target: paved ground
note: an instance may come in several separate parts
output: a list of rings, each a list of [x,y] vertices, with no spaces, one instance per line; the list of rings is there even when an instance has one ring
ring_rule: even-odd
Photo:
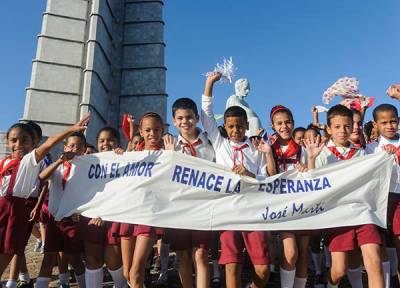
[[[34,280],[37,277],[40,267],[43,255],[37,252],[33,252],[35,241],[32,236],[26,249],[27,263],[28,269],[31,276]],[[178,275],[176,271],[171,268],[168,272],[168,283],[162,287],[178,288],[181,287]],[[272,274],[270,283],[266,286],[269,288],[276,288],[280,287],[279,280],[279,274],[277,273]],[[249,264],[244,264],[244,271],[242,276],[245,288],[245,282],[249,282],[251,277],[251,270]],[[50,285],[50,287],[57,287],[57,279],[58,271],[56,267],[53,270],[53,280]],[[113,287],[106,269],[105,270],[105,282],[103,283],[103,287]],[[158,274],[151,274],[152,283],[146,287],[158,287],[155,284]],[[309,274],[310,274],[307,285],[307,288],[313,287],[313,279],[312,272],[310,269]],[[9,271],[7,267],[7,270],[1,280],[3,281],[7,279]],[[351,286],[347,284],[347,281],[343,281],[344,283],[339,287],[346,288]],[[72,277],[71,282],[71,287],[77,287],[75,280]],[[171,254],[171,258],[174,256]],[[171,259],[171,263],[174,261]],[[324,287],[323,285],[318,287]],[[222,273],[223,276],[223,270]]]

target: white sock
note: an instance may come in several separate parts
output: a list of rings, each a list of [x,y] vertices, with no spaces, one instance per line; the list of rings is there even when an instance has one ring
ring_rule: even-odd
[[[50,284],[51,278],[49,277],[39,277],[36,279],[36,283],[35,287],[38,288],[48,288],[49,286],[49,282]]]
[[[270,272],[275,272],[275,264],[271,264],[269,265],[270,269]]]
[[[8,288],[16,288],[17,286],[17,281],[15,280],[8,280],[5,287]]]
[[[161,245],[160,252],[160,273],[166,273],[168,270],[169,252],[169,244],[162,243]]]
[[[294,286],[292,287],[297,288],[304,288],[306,287],[307,279],[308,278],[301,278],[295,277],[294,282]]]
[[[339,287],[338,283],[337,285],[331,284],[328,280],[327,287],[328,288],[338,288]]]
[[[17,278],[21,281],[24,281],[29,283],[31,279],[30,280],[30,276],[28,272],[23,272],[25,273],[19,273],[19,277]]]
[[[382,262],[382,269],[384,278],[384,282],[385,288],[390,288],[390,269],[391,269],[390,265],[390,261],[384,261],[386,262]]]
[[[127,282],[124,276],[123,275],[123,267],[121,266],[120,268],[116,270],[112,270],[108,269],[109,272],[112,277],[114,283],[114,287],[117,288],[119,288],[126,287],[127,283]]]
[[[94,288],[101,287],[102,287],[103,275],[103,268],[92,270],[86,268],[85,273],[85,277],[86,287]]]
[[[58,276],[60,286],[61,285],[69,285],[70,273],[68,272],[64,273],[60,273]]]
[[[362,279],[362,271],[361,267],[357,267],[359,268],[349,269],[347,269],[347,275],[352,288],[363,288]]]
[[[220,276],[220,272],[218,260],[212,260],[213,274],[212,273],[213,277],[214,278],[221,278]]]
[[[325,263],[325,267],[328,268],[330,268],[332,266],[332,262],[331,255],[327,246],[324,246]]]
[[[289,271],[284,269],[281,266],[280,270],[281,288],[292,288],[294,284],[296,270]]]
[[[312,259],[316,275],[322,275],[321,265],[322,263],[322,254],[320,253],[312,253]]]
[[[398,262],[396,248],[386,248],[388,256],[390,263],[390,272],[391,276],[397,276],[398,264]]]
[[[80,288],[86,288],[85,277],[85,273],[80,274],[82,275],[77,275],[75,272],[75,278],[77,283],[79,287]]]

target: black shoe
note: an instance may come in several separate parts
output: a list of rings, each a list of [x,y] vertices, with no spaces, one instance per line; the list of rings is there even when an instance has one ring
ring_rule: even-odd
[[[221,288],[221,279],[218,277],[214,277],[216,278],[212,278],[211,281],[210,287],[213,288]]]

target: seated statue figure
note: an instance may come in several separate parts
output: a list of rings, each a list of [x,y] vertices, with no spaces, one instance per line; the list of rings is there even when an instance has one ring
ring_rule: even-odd
[[[249,125],[249,130],[245,133],[248,137],[257,135],[257,131],[262,127],[260,120],[256,113],[250,108],[248,103],[244,99],[249,94],[250,88],[249,81],[246,79],[238,79],[235,83],[235,95],[230,96],[227,100],[226,105],[226,109],[232,106],[240,106],[246,111],[248,119]]]

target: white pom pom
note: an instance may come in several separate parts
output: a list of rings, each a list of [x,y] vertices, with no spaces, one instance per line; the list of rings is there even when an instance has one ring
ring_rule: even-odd
[[[224,58],[222,64],[217,63],[217,64],[213,71],[205,73],[207,77],[212,74],[216,72],[218,72],[222,74],[221,81],[227,83],[232,83],[234,76],[235,76],[234,73],[236,69],[233,63],[232,57],[231,57],[228,59]]]

